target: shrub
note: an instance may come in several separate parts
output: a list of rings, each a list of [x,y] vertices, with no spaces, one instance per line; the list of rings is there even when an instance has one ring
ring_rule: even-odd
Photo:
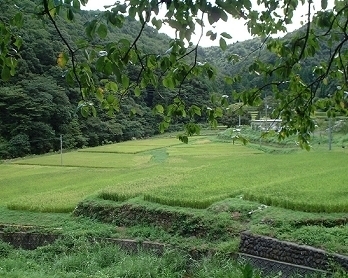
[[[30,154],[30,146],[29,139],[28,135],[24,134],[19,134],[11,138],[11,139],[8,144],[7,150],[10,155],[11,153],[11,157],[22,157],[28,154]]]

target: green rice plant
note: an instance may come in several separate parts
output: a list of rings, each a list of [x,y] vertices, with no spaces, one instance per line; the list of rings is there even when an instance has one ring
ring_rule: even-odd
[[[151,155],[136,155],[121,153],[104,153],[82,152],[78,152],[69,152],[62,155],[58,154],[39,156],[23,159],[18,159],[13,161],[12,164],[27,165],[52,166],[77,167],[102,168],[127,168],[140,167],[147,164],[151,159]]]
[[[208,158],[235,155],[246,155],[250,154],[251,155],[257,153],[261,154],[262,152],[251,149],[239,144],[234,145],[230,143],[226,143],[212,142],[208,140],[204,140],[200,144],[198,140],[195,144],[186,145],[182,145],[174,147],[169,148],[168,151],[169,155],[174,157],[179,156],[185,156],[204,157]]]
[[[280,153],[275,155],[244,146],[230,143],[216,142],[209,137],[198,137],[189,144],[181,144],[136,154],[74,152],[63,154],[63,163],[72,166],[60,167],[60,155],[39,156],[0,165],[0,205],[15,209],[24,209],[38,211],[66,212],[72,210],[78,202],[89,196],[101,194],[107,198],[117,200],[137,196],[145,196],[145,199],[169,205],[206,208],[215,202],[226,198],[244,194],[245,198],[276,206],[305,211],[347,211],[348,206],[346,172],[345,167],[348,151],[342,148],[329,152],[320,150],[304,151],[286,154]]]
[[[100,146],[91,148],[83,149],[79,150],[79,152],[107,153],[121,153],[134,154],[146,151],[158,149],[171,146],[183,144],[176,138],[150,138],[152,139],[133,140],[119,143]]]

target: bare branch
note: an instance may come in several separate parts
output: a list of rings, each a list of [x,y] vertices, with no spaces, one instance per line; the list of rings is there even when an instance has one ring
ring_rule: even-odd
[[[147,20],[149,17],[149,15],[147,15],[147,19],[143,22],[140,30],[137,36],[130,47],[129,48],[123,57],[122,60],[125,60],[131,50],[136,44],[140,38],[145,27],[147,22]]]
[[[70,53],[72,62],[73,72],[76,80],[79,86],[80,91],[82,90],[82,86],[78,76],[77,73],[75,57],[75,52],[70,45],[66,39],[65,39],[56,23],[56,22],[50,13],[50,11],[48,5],[48,0],[43,0],[44,8],[44,13],[48,16],[59,36],[68,49]]]
[[[195,48],[194,49],[195,54],[194,58],[194,62],[190,69],[186,73],[183,79],[182,79],[180,84],[179,87],[178,95],[180,95],[182,88],[182,86],[184,82],[188,76],[196,66],[197,65],[197,61],[198,51],[199,44],[203,35],[203,30],[204,32],[203,24],[201,27],[201,31],[200,36]],[[202,20],[203,20],[204,13],[202,13],[201,21]]]

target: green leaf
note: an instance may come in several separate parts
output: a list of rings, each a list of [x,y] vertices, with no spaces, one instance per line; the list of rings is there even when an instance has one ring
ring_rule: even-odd
[[[160,124],[159,128],[161,133],[163,133],[167,128],[168,130],[169,124],[170,123],[166,121],[162,121]]]
[[[116,100],[114,95],[108,95],[106,99],[108,104],[112,105],[115,101]]]
[[[247,263],[247,264],[241,267],[240,268],[243,275],[243,277],[249,278],[250,277],[254,277],[253,269],[251,265],[252,264]]]
[[[220,18],[225,22],[227,22],[228,18],[227,14],[226,13],[224,10],[220,10]]]
[[[170,89],[174,89],[175,87],[175,83],[172,77],[170,76],[168,76],[162,80],[164,81],[162,82],[164,86]]]
[[[90,38],[92,38],[94,36],[96,28],[97,20],[92,20],[94,21],[89,22],[86,27],[85,29],[86,35]]]
[[[326,9],[328,5],[328,1],[326,0],[321,0],[321,7],[324,11]]]
[[[200,19],[196,18],[196,22],[201,26],[204,26],[204,22]]]
[[[65,67],[67,63],[69,58],[67,54],[63,52],[61,52],[58,56],[57,61],[57,65],[62,68],[64,68]]]
[[[216,39],[217,35],[217,33],[213,33],[210,37],[210,40],[214,41]]]
[[[100,24],[97,30],[97,32],[101,39],[102,37],[102,39],[106,38],[108,32],[107,27],[106,25],[102,23],[103,24]]]
[[[208,68],[207,71],[207,72],[209,79],[212,79],[214,77],[215,73],[213,69],[212,68]]]
[[[224,32],[220,34],[221,36],[228,39],[232,39],[232,36],[225,32]]]
[[[225,51],[227,47],[226,40],[225,42],[224,38],[221,37],[219,41],[220,48],[224,51]]]
[[[130,81],[128,76],[124,75],[122,75],[122,85],[124,89],[127,89],[129,87],[129,83]]]
[[[18,48],[16,49],[20,49],[21,45],[22,47],[23,39],[21,37],[17,37],[15,43],[14,41],[14,45]]]
[[[102,101],[104,98],[104,92],[102,88],[98,88],[96,91],[96,98],[100,101]]]
[[[9,69],[6,65],[3,65],[2,71],[1,73],[1,77],[3,81],[7,81],[9,80],[11,75],[10,71],[10,67]]]
[[[251,10],[252,6],[251,1],[249,0],[245,0],[242,2],[244,6],[247,10]]]
[[[151,22],[153,25],[154,26],[155,26],[158,31],[162,26],[162,22],[161,20],[157,20],[154,16],[154,18],[152,18]]]
[[[164,109],[162,105],[160,104],[159,104],[155,106],[155,111],[160,114],[163,114],[164,113]]]
[[[71,21],[73,21],[74,17],[74,14],[72,9],[70,7],[67,11],[67,19]]]
[[[226,76],[224,77],[226,84],[232,85],[230,84],[233,84],[233,78],[229,76]]]
[[[105,87],[109,90],[114,92],[118,91],[118,87],[116,83],[111,81],[112,82],[107,83]]]
[[[189,110],[190,110],[190,112],[192,115],[195,114],[199,116],[201,116],[201,110],[198,106],[194,105],[192,105]]]
[[[213,128],[217,128],[218,123],[216,119],[214,119],[211,121],[211,125]]]
[[[223,115],[223,111],[221,107],[217,107],[215,111],[215,115],[213,116],[218,117],[222,117]]]
[[[139,97],[141,93],[140,87],[138,86],[136,86],[134,90],[134,92],[135,96]]]
[[[213,9],[212,7],[208,14],[208,20],[210,25],[212,25],[216,22],[221,18],[221,14],[222,10],[221,9],[217,7],[213,7]]]
[[[89,107],[85,105],[82,105],[80,110],[83,117],[87,118],[89,115],[90,114]]]
[[[97,116],[97,112],[95,107],[92,105],[90,105],[90,109],[91,107],[93,117],[96,117]]]
[[[189,136],[191,136],[195,134],[199,135],[200,133],[200,129],[199,125],[191,122],[191,123],[186,124],[185,126],[186,134]]]
[[[130,116],[132,116],[137,114],[137,112],[136,108],[132,107],[134,108],[131,108],[129,115],[130,113]]]
[[[177,135],[177,138],[182,142],[186,144],[188,144],[188,136],[184,135]]]
[[[135,18],[137,10],[133,5],[131,8],[130,6],[128,13],[131,18]]]
[[[66,76],[66,80],[69,85],[72,86],[74,85],[74,75],[73,70],[69,70]]]
[[[18,14],[17,12],[13,18],[12,17],[11,24],[19,28],[21,28],[23,25],[24,21],[23,17],[23,13],[22,12],[18,12]]]
[[[80,10],[80,1],[78,0],[73,0],[73,7],[78,10]]]

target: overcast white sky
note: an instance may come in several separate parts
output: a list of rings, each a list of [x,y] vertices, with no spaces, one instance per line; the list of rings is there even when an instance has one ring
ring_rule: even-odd
[[[231,40],[227,40],[227,43],[232,43],[238,41],[242,41],[252,38],[248,33],[243,20],[238,20],[232,19],[227,22],[224,22],[221,20],[215,24],[215,30],[220,33],[225,32],[229,33],[233,37]],[[305,21],[305,18],[303,16],[307,11],[307,6],[301,6],[296,12],[294,16],[293,24],[288,27],[288,31],[292,31],[300,27],[301,27],[301,21]],[[115,2],[115,0],[89,0],[87,6],[83,9],[94,10],[104,10],[104,5],[113,5]],[[218,45],[218,40],[212,41],[207,37],[205,35],[206,32],[212,28],[206,23],[207,27],[205,27],[203,37],[200,43],[201,46],[205,46]],[[165,33],[170,36],[174,38],[174,31],[169,27],[163,25],[159,32]],[[200,34],[195,34],[197,35],[192,38],[192,42],[196,43],[198,40]],[[321,1],[315,0],[314,4],[319,10]],[[332,8],[334,0],[328,0],[329,4],[329,8]]]

